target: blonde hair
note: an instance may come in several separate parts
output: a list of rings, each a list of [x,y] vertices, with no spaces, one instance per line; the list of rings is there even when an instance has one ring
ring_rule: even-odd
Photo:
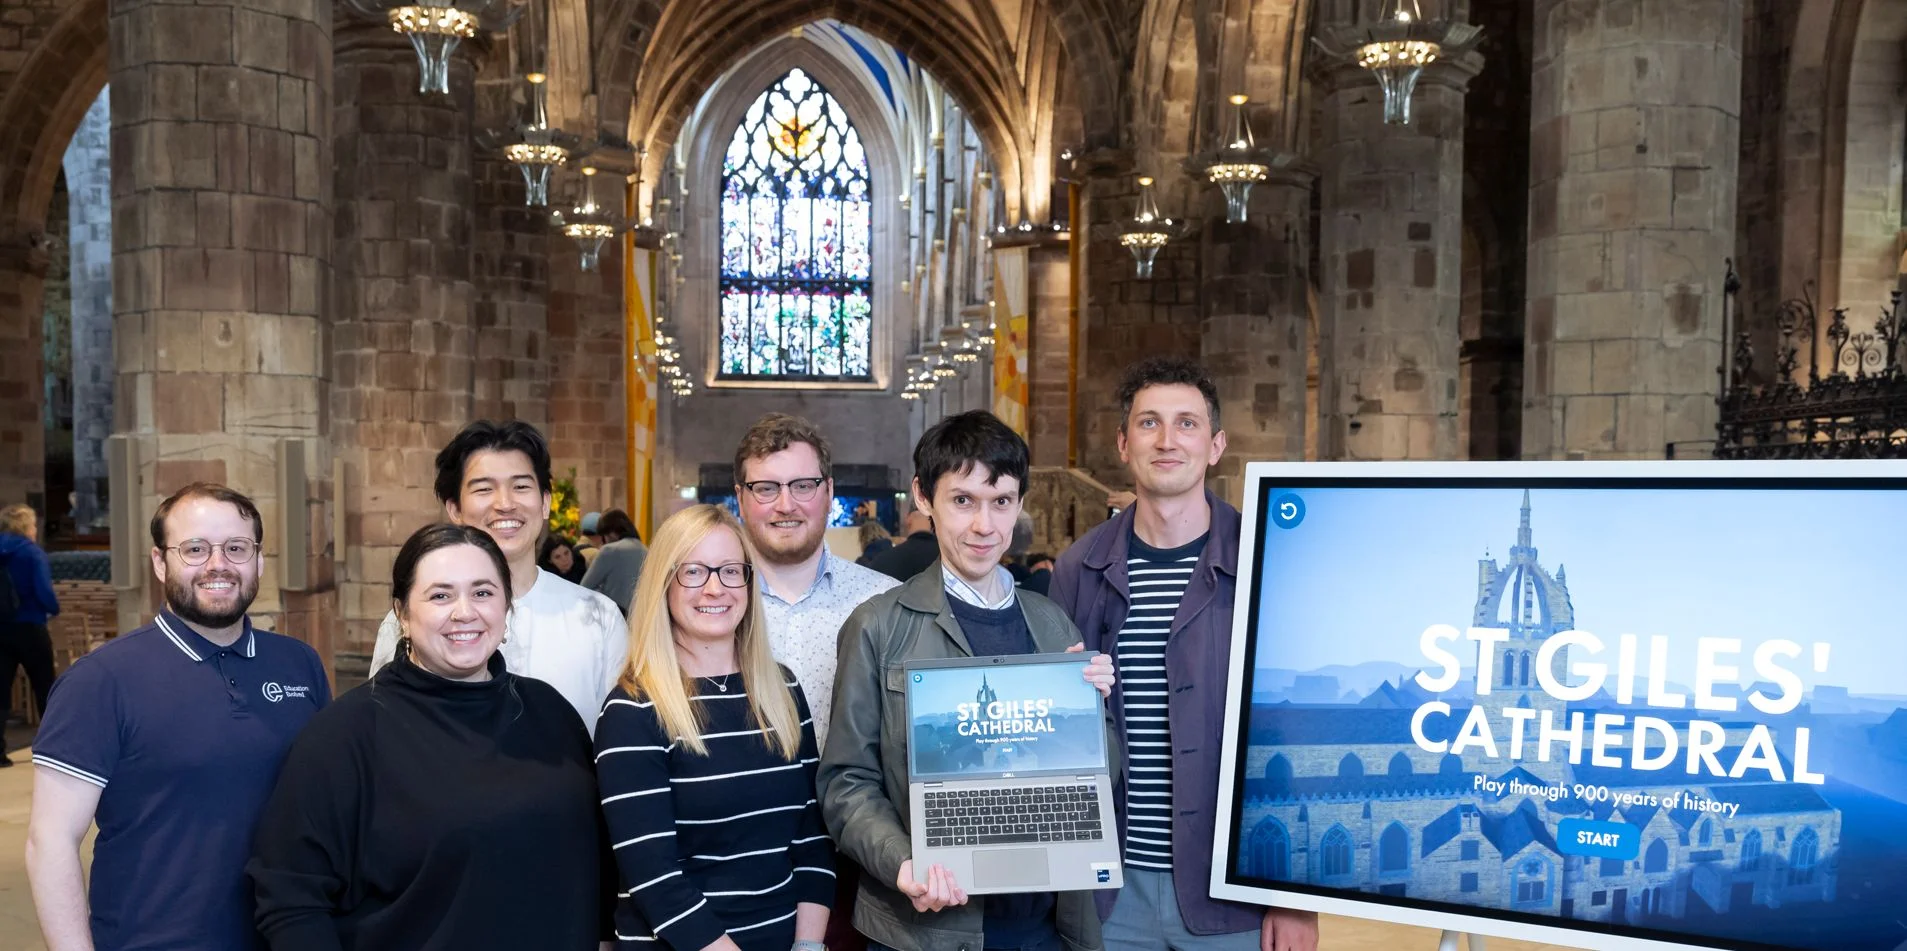
[[[24,535],[37,525],[36,513],[29,505],[16,503],[0,509],[0,532]]]
[[[629,653],[619,684],[633,697],[652,702],[665,733],[688,750],[706,756],[708,751],[701,737],[703,718],[690,699],[690,678],[683,672],[677,656],[668,594],[678,568],[712,531],[733,531],[751,568],[759,562],[739,522],[724,509],[704,503],[681,510],[663,522],[650,546],[629,617]],[[770,750],[793,762],[800,754],[801,726],[793,694],[770,650],[758,579],[751,571],[745,611],[736,628],[736,654],[753,721],[764,730],[763,740]],[[720,584],[712,575],[707,583]]]

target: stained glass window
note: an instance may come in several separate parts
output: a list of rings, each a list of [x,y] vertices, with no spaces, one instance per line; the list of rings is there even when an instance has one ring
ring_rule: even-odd
[[[871,379],[871,202],[868,163],[860,136],[835,98],[798,67],[787,73],[753,101],[729,143],[725,157],[721,208],[720,345],[719,377],[737,379],[864,381]]]

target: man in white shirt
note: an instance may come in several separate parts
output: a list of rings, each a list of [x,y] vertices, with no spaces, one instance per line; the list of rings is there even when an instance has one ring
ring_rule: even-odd
[[[818,744],[825,747],[831,710],[838,634],[848,615],[865,600],[896,585],[896,580],[833,555],[823,542],[832,510],[834,488],[828,442],[812,423],[800,417],[777,413],[764,416],[745,434],[735,453],[734,474],[740,519],[757,554],[769,638],[774,657],[794,672],[810,704]]]
[[[435,488],[449,522],[481,528],[495,540],[510,567],[514,598],[501,651],[510,672],[548,682],[569,701],[593,736],[601,704],[621,674],[627,658],[628,636],[625,618],[613,600],[537,568],[537,547],[551,504],[551,463],[543,436],[527,422],[479,420],[466,426],[437,456]],[[399,641],[399,625],[393,612],[381,622],[370,668],[373,674],[394,657]]]
[[[818,745],[825,745],[831,715],[839,633],[849,614],[868,598],[899,584],[890,577],[833,555],[823,542],[834,503],[829,443],[810,421],[779,413],[764,416],[743,437],[735,454],[734,479],[740,517],[754,551],[770,645],[775,658],[794,672],[808,699]],[[832,951],[860,951],[867,943],[852,927],[852,906],[859,872],[851,860],[836,855],[837,896],[824,945]]]

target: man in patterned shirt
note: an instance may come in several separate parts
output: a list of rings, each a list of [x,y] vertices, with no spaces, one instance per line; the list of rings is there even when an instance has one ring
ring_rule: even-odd
[[[1134,480],[1134,503],[1081,538],[1061,557],[1050,581],[1050,596],[1079,627],[1087,650],[1112,654],[1117,672],[1110,704],[1124,739],[1123,800],[1117,813],[1125,861],[1123,889],[1097,893],[1107,951],[1317,951],[1317,917],[1311,913],[1248,906],[1209,898],[1220,750],[1241,527],[1240,512],[1204,488],[1206,470],[1220,460],[1226,447],[1215,386],[1200,365],[1180,358],[1154,358],[1130,367],[1118,392],[1123,416],[1116,445]]]
[[[737,502],[744,529],[758,556],[756,563],[770,645],[776,659],[793,671],[808,701],[819,746],[825,747],[832,706],[839,633],[849,614],[868,598],[899,584],[890,577],[833,555],[823,542],[834,503],[829,442],[811,422],[797,416],[775,413],[763,417],[744,435],[736,451],[734,465]],[[837,895],[825,945],[834,951],[856,951],[866,943],[850,925],[858,871],[852,860],[836,855]]]
[[[734,456],[735,487],[742,524],[757,553],[769,639],[775,658],[794,672],[811,706],[817,742],[825,748],[835,674],[837,637],[848,615],[865,600],[898,584],[894,579],[833,555],[823,543],[834,501],[829,442],[810,421],[797,416],[775,413],[762,417],[743,437]]]

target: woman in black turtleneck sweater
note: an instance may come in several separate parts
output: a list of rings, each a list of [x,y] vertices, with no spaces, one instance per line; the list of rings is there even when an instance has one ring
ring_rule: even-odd
[[[498,651],[512,594],[507,564],[491,538],[476,528],[434,524],[415,533],[398,553],[392,591],[408,648],[365,685],[342,696],[312,721],[294,742],[259,826],[249,872],[256,885],[258,926],[275,951],[351,949],[538,949],[592,951],[613,934],[614,869],[597,800],[591,738],[569,703],[546,683],[509,674]]]

